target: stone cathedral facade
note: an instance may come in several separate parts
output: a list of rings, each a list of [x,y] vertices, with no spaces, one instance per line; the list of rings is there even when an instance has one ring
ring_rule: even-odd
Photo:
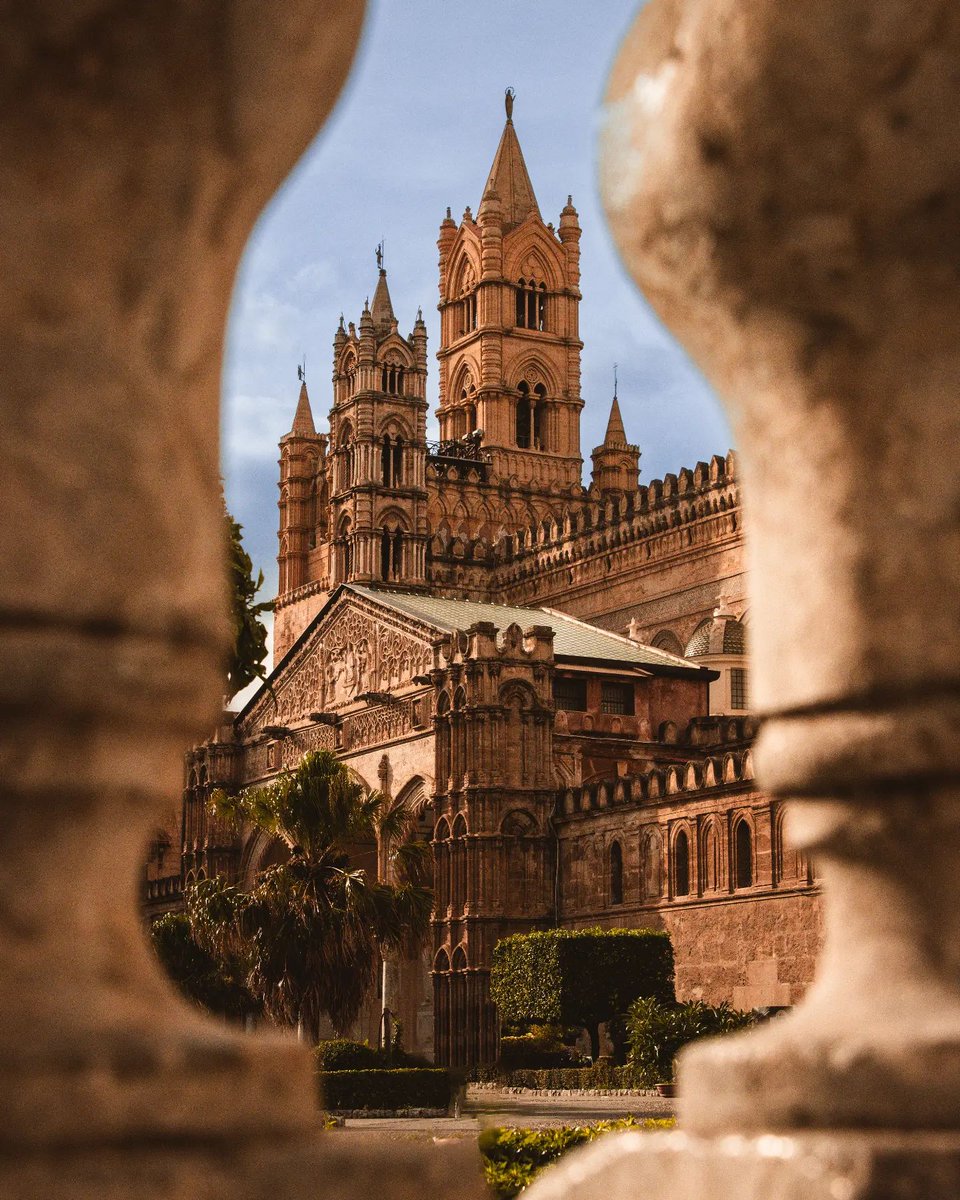
[[[146,873],[147,907],[154,914],[176,905],[186,882],[218,871],[249,883],[277,848],[211,821],[204,802],[212,787],[236,788],[266,781],[313,748],[333,749],[362,783],[407,801],[435,850],[434,940],[419,960],[388,963],[385,996],[372,997],[358,1033],[375,1038],[382,1004],[403,1021],[406,1044],[455,1065],[489,1061],[497,1054],[496,1018],[488,997],[488,968],[496,941],[509,933],[554,925],[653,926],[672,932],[679,994],[745,1006],[793,1004],[810,982],[820,934],[819,896],[810,867],[788,844],[782,811],[753,784],[745,636],[748,629],[738,477],[732,452],[639,485],[639,447],[628,440],[616,395],[585,486],[580,441],[580,225],[570,196],[555,225],[544,220],[526,167],[508,102],[508,118],[476,213],[442,219],[439,236],[439,443],[427,441],[428,349],[423,315],[402,335],[381,263],[371,304],[334,334],[332,395],[327,432],[318,432],[305,382],[280,451],[279,591],[275,621],[275,668],[269,684],[189,757],[180,819],[153,846]]]

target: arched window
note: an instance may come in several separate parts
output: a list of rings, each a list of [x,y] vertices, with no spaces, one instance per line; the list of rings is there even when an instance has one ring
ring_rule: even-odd
[[[532,431],[532,408],[529,385],[525,382],[521,382],[518,389],[520,394],[517,401],[516,410],[516,421],[515,440],[517,447],[526,449],[531,447]]]
[[[469,388],[465,386],[461,391],[460,398],[463,415],[463,433],[473,433],[477,427],[476,406],[475,399],[476,387],[470,384]]]
[[[306,516],[307,523],[309,527],[308,534],[308,549],[312,550],[316,548],[317,540],[318,503],[318,489],[316,476],[311,483]]]
[[[381,577],[384,581],[401,579],[402,575],[402,565],[403,533],[400,527],[392,528],[384,525],[381,531],[381,552],[380,557]]]
[[[404,395],[404,367],[394,364],[384,364],[381,369],[381,391],[393,395]]]
[[[517,327],[542,331],[546,328],[546,283],[537,284],[534,280],[521,277],[517,282],[515,323]]]
[[[704,825],[701,836],[701,866],[700,871],[702,892],[717,890],[719,878],[719,841],[714,823],[711,819]]]
[[[610,904],[615,905],[623,904],[623,868],[622,849],[619,841],[614,841],[611,845],[609,850],[610,866]]]
[[[384,435],[382,442],[381,455],[382,481],[383,485],[387,487],[391,486],[392,482],[392,449],[390,435]]]
[[[645,899],[659,899],[663,893],[662,850],[662,840],[660,832],[657,828],[649,828],[643,836],[641,847],[641,859],[643,895]]]
[[[518,280],[516,296],[516,307],[515,324],[519,327],[526,327],[526,297],[527,281],[522,277]]]
[[[340,582],[348,581],[352,573],[352,545],[351,526],[349,518],[345,517],[340,524],[337,542],[338,578]]]
[[[461,321],[461,327],[460,331],[461,335],[476,330],[477,326],[477,299],[475,293],[470,293],[463,298],[460,309]]]
[[[543,384],[537,384],[534,390],[533,411],[533,445],[536,450],[547,450],[547,438],[546,434],[547,416],[546,390]]]
[[[753,841],[751,827],[746,819],[741,819],[736,826],[735,835],[735,879],[737,888],[746,888],[753,886]]]
[[[674,843],[674,896],[687,896],[690,892],[690,854],[689,839],[686,831],[681,829],[677,834]]]

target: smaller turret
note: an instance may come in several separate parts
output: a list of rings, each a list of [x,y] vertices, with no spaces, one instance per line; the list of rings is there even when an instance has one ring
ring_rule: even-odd
[[[618,401],[616,375],[615,373],[614,394],[603,444],[592,451],[592,490],[606,499],[635,491],[638,485],[640,451],[638,445],[628,444]]]

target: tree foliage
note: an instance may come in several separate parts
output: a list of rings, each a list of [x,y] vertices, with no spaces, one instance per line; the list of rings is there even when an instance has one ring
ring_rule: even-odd
[[[254,578],[252,561],[242,545],[242,525],[235,521],[224,504],[224,516],[227,538],[227,563],[230,611],[233,631],[233,643],[227,667],[227,679],[229,694],[236,694],[254,680],[265,678],[266,644],[267,631],[261,619],[263,613],[272,610],[272,602],[256,602],[256,596],[263,583],[262,570]]]
[[[418,947],[429,927],[433,893],[424,885],[429,845],[410,840],[414,818],[405,806],[363,789],[331,752],[307,754],[295,770],[282,773],[272,784],[230,796],[218,791],[210,800],[215,813],[279,839],[289,851],[288,860],[263,872],[250,892],[217,878],[200,882],[187,895],[187,909],[194,937],[202,947],[219,958],[233,954],[245,961],[249,987],[261,999],[268,1014],[280,1023],[303,1026],[316,1042],[322,1017],[328,1017],[338,1032],[345,1032],[356,1018],[372,984],[382,951]],[[353,863],[358,845],[377,841],[386,849],[393,869],[393,883],[381,882]]]
[[[209,1011],[229,1018],[240,1019],[249,1014],[256,1015],[262,1011],[262,1006],[245,985],[243,965],[234,957],[228,956],[222,960],[201,948],[193,937],[188,917],[183,913],[167,913],[153,924],[150,931],[153,946],[166,972],[187,998]]]
[[[673,1001],[673,952],[668,933],[648,930],[595,930],[553,930],[510,936],[496,944],[491,973],[491,994],[502,1024],[521,1025],[536,1023],[580,1026],[589,1030],[594,1058],[599,1054],[599,1023],[611,1023],[615,1043],[622,1032],[622,1017],[635,999],[646,996]]]

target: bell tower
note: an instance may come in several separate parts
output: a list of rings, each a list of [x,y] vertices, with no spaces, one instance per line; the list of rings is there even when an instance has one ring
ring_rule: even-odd
[[[545,495],[567,493],[580,487],[582,465],[579,424],[582,401],[580,393],[579,285],[580,227],[570,196],[556,227],[543,221],[513,123],[513,91],[506,90],[506,122],[475,219],[468,207],[458,227],[448,213],[441,225],[439,241],[441,340],[439,352],[439,417],[442,440],[454,440],[476,431],[495,473]]]
[[[358,330],[352,322],[345,329],[342,317],[334,338],[333,360],[334,403],[330,415],[331,586],[350,581],[393,586],[421,587],[426,585],[427,497],[425,472],[427,335],[421,312],[409,337],[400,336],[389,292],[381,245],[376,252],[379,272],[372,305],[365,303]]]

